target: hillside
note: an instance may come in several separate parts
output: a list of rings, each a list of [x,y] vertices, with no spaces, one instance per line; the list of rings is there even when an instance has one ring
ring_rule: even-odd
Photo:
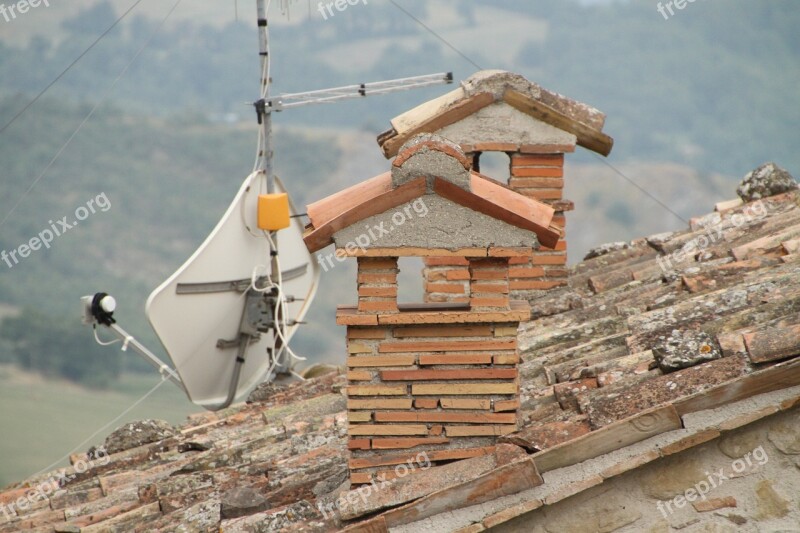
[[[516,71],[546,86],[598,107],[609,115],[608,128],[617,141],[614,157],[656,160],[685,164],[706,172],[739,173],[773,157],[790,169],[800,167],[792,125],[800,120],[795,89],[800,81],[798,26],[800,14],[791,0],[756,3],[743,0],[697,3],[666,22],[648,0],[587,5],[573,1],[494,2],[490,5],[474,0],[425,2],[414,0],[401,5],[482,68],[502,68]],[[380,79],[451,70],[462,80],[477,68],[388,2],[358,6],[326,19],[303,2],[294,3],[289,22],[274,4],[272,45],[274,92],[298,91]],[[251,113],[242,103],[254,100],[256,73],[256,38],[250,5],[240,5],[238,22],[232,4],[199,2],[197,14],[182,5],[111,96],[121,107],[152,113],[235,114],[248,119]],[[36,12],[14,22],[15,39],[0,40],[0,93],[33,92],[44,86],[128,5],[103,1],[80,10],[74,6]],[[61,99],[84,100],[98,97],[157,25],[167,8],[137,9],[53,89]],[[281,114],[278,123],[362,127],[376,132],[386,127],[386,119],[438,93],[434,89]],[[58,30],[52,19],[60,16]]]

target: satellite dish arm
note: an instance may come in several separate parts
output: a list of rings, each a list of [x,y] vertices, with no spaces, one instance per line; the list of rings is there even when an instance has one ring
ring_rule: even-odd
[[[168,379],[186,393],[185,387],[177,373],[157,356],[116,323],[113,314],[116,307],[116,302],[113,297],[103,293],[98,293],[94,295],[82,297],[83,309],[83,324],[92,326],[95,331],[95,339],[102,344],[113,344],[117,342],[122,342],[121,351],[126,352],[130,346],[150,364],[157,369],[164,379]],[[96,330],[98,325],[102,326],[109,330],[117,339],[108,343],[101,343],[97,337]]]

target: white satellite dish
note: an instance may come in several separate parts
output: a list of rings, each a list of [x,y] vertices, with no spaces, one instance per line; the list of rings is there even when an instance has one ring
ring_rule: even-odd
[[[168,379],[184,390],[194,403],[213,410],[223,408],[246,395],[261,382],[270,380],[278,373],[291,373],[291,357],[298,358],[287,345],[308,310],[317,289],[320,273],[302,238],[304,227],[294,206],[289,201],[290,223],[285,227],[286,205],[272,211],[274,196],[287,192],[272,170],[271,113],[297,107],[452,83],[452,73],[442,73],[368,83],[269,97],[269,47],[266,0],[256,0],[259,32],[259,51],[262,67],[260,99],[254,103],[259,125],[259,141],[255,171],[245,180],[227,211],[210,235],[190,258],[148,297],[145,313],[174,364],[170,367],[118,325],[113,315],[116,305],[114,298],[103,292],[82,298],[84,323],[95,328],[95,341],[105,345],[121,342],[123,352],[130,346]],[[258,229],[259,193],[265,193],[265,226],[270,233]],[[118,338],[112,342],[102,342],[97,335],[97,325],[105,327]],[[272,214],[282,223],[269,223]]]
[[[146,315],[172,360],[173,367],[193,403],[209,408],[225,403],[234,378],[237,354],[243,348],[245,360],[241,368],[241,375],[236,381],[233,399],[241,399],[276,370],[278,351],[274,350],[275,338],[273,331],[253,332],[259,337],[240,347],[240,328],[244,313],[259,313],[253,309],[255,298],[248,302],[248,291],[254,284],[259,289],[271,280],[277,283],[279,278],[270,271],[270,245],[265,233],[258,229],[256,221],[259,183],[265,180],[263,173],[254,172],[244,182],[226,212],[213,231],[190,258],[149,296],[146,305]],[[292,218],[290,227],[277,232],[277,247],[280,252],[281,289],[287,300],[286,326],[283,341],[287,344],[305,315],[317,289],[320,274],[319,268],[302,241],[303,226],[299,218]],[[284,192],[283,184],[276,180],[276,192]],[[292,214],[298,214],[292,205]]]

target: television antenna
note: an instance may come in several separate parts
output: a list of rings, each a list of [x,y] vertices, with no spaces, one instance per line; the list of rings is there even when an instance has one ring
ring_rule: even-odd
[[[114,316],[117,301],[105,292],[83,297],[83,322],[95,328],[95,339],[102,344],[120,343],[123,351],[131,348],[157,369],[161,375],[185,391],[191,401],[210,410],[222,409],[245,396],[260,383],[292,374],[293,360],[303,360],[291,351],[288,343],[300,325],[315,295],[320,275],[319,268],[302,241],[304,226],[281,181],[273,171],[272,114],[294,108],[451,83],[453,73],[442,73],[271,96],[268,0],[257,0],[257,19],[261,65],[260,96],[254,103],[259,130],[258,150],[253,172],[245,179],[227,210],[214,229],[190,258],[148,297],[146,315],[171,359],[172,365],[167,364],[118,325]],[[98,326],[110,332],[117,340],[104,343],[96,336]],[[281,0],[281,7],[286,11],[291,0]]]

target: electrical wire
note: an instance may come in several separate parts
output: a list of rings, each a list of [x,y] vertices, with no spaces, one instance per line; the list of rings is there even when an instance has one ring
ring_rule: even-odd
[[[480,71],[483,68],[479,65],[468,56],[431,28],[400,5],[394,0],[389,0],[393,5],[422,27],[432,35]]]
[[[96,103],[61,147],[48,163],[39,175],[33,181],[14,205],[6,214],[0,222],[0,229],[2,227],[58,159],[101,105],[104,105],[110,93],[116,86],[124,76],[132,65],[160,31],[166,22],[182,1],[183,0],[177,0],[169,11],[150,35],[144,44],[141,46],[119,74],[105,91],[100,100]]]
[[[136,7],[144,0],[137,0],[99,36],[60,73],[27,104],[16,114],[0,130],[0,135],[7,129],[23,114],[35,103],[73,67],[107,35]]]

